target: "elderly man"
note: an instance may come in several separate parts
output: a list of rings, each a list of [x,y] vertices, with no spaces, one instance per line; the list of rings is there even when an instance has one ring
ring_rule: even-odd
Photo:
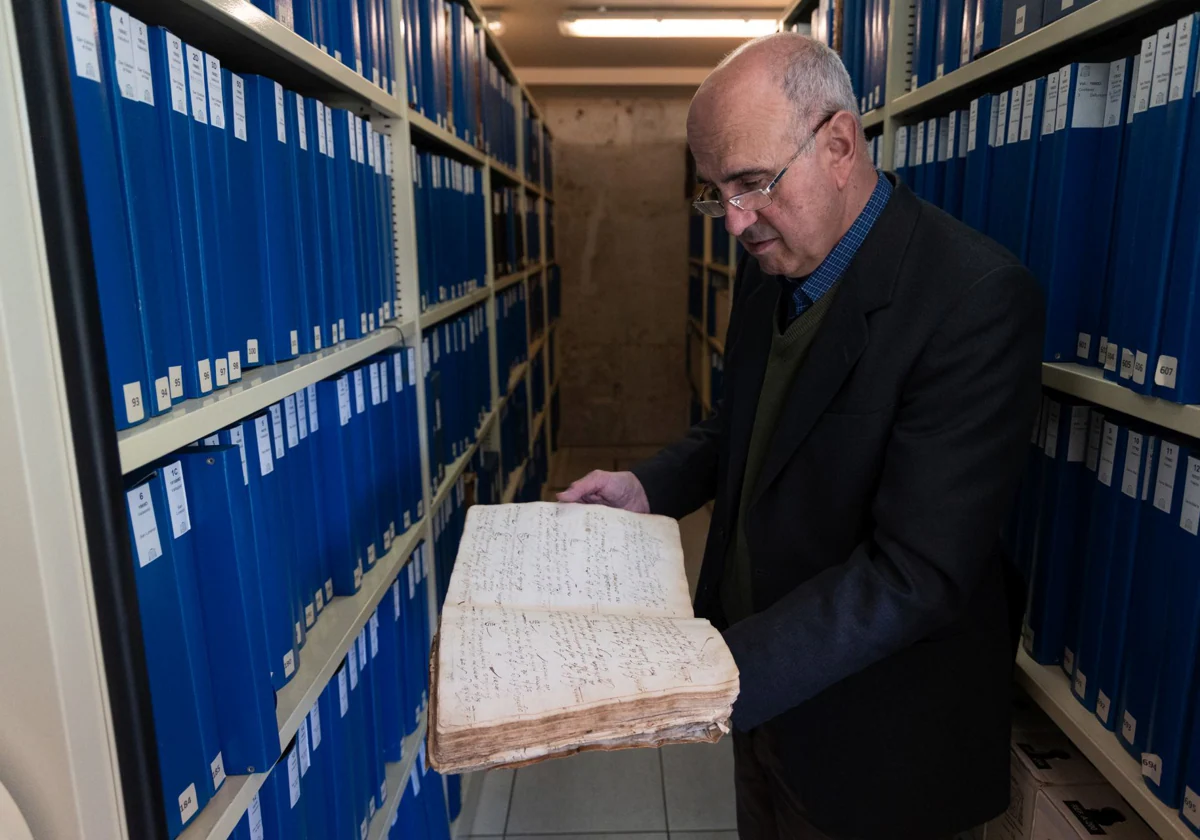
[[[697,611],[721,628],[742,675],[733,717],[738,830],[742,838],[778,837],[919,840],[947,837],[998,814],[1007,804],[1011,642],[999,532],[1013,499],[1039,397],[1042,306],[1037,283],[1009,252],[916,197],[892,176],[878,172],[869,159],[848,74],[835,52],[801,35],[778,34],[751,42],[726,59],[699,88],[688,115],[688,138],[704,188],[694,205],[723,220],[749,252],[738,267],[726,351],[726,396],[717,413],[631,473],[593,472],[559,498],[681,517],[716,499],[696,600]]]

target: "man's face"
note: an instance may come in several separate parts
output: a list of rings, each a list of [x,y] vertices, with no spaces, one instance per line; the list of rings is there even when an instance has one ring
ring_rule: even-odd
[[[688,141],[697,165],[697,174],[703,183],[711,184],[724,200],[744,192],[766,187],[809,138],[813,124],[796,125],[791,105],[773,79],[733,81],[697,95],[688,116]],[[812,273],[837,240],[830,241],[830,232],[836,226],[834,207],[837,192],[830,178],[822,174],[820,166],[820,138],[809,144],[772,191],[772,204],[757,211],[745,211],[725,203],[725,226],[759,262],[765,273],[797,277]]]

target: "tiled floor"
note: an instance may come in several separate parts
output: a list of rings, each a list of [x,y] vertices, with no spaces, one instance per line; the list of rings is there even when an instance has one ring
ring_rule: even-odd
[[[727,738],[714,745],[684,745],[661,748],[586,753],[514,770],[492,771],[471,783],[483,785],[472,823],[460,827],[457,837],[523,838],[585,840],[736,840],[731,741]]]

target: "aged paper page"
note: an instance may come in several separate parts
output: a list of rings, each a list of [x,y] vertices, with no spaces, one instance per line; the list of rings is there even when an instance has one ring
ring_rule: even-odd
[[[692,618],[692,613],[677,522],[667,517],[640,515],[601,506],[545,503],[474,506],[469,511],[446,602],[447,606],[467,604]]]

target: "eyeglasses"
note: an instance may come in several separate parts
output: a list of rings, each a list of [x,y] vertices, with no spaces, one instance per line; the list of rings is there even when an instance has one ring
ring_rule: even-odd
[[[723,202],[720,198],[704,198],[713,188],[710,184],[703,187],[692,204],[694,208],[703,214],[712,217],[722,217],[726,215],[726,203],[744,211],[758,211],[768,206],[773,202],[772,192],[791,166],[807,149],[814,140],[817,134],[838,112],[835,111],[824,117],[816,126],[794,155],[765,187],[735,195]]]

